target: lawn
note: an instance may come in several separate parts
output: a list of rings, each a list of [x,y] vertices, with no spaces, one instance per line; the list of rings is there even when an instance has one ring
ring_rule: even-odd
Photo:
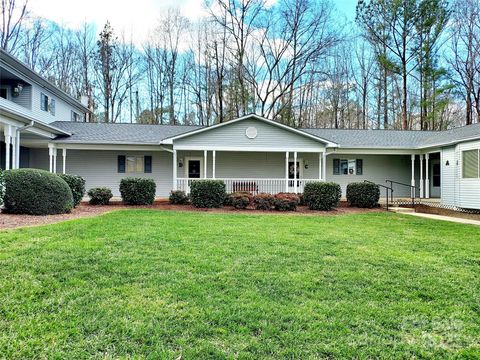
[[[343,216],[258,215],[170,212],[146,210],[123,210],[93,218],[70,221],[53,225],[0,232],[0,358],[106,358],[141,357],[175,359],[344,358],[480,358],[480,228],[471,226],[378,212]]]

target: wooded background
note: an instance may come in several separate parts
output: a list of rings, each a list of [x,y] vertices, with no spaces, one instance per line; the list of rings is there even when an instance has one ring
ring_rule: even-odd
[[[325,0],[280,0],[272,4],[259,0],[210,0],[204,5],[209,15],[196,22],[189,21],[174,7],[160,14],[157,27],[152,29],[149,41],[135,45],[128,36],[115,30],[108,22],[98,33],[94,25],[87,23],[80,29],[72,30],[30,13],[27,0],[1,0],[0,46],[74,97],[87,96],[92,115],[86,120],[104,122],[133,122],[157,124],[192,124],[209,125],[229,120],[253,112],[295,127],[366,128],[436,130],[478,122],[480,118],[480,0],[359,0],[354,23],[341,16],[332,2]]]

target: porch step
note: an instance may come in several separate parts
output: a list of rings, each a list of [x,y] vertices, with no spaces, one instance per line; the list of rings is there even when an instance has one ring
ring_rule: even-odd
[[[389,207],[389,211],[391,211],[397,213],[414,213],[415,211],[415,209],[414,208],[406,207]]]

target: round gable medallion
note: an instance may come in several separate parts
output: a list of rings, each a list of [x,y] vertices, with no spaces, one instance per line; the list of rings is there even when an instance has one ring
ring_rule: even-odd
[[[256,138],[258,133],[256,128],[254,127],[248,127],[245,132],[246,136],[250,139],[252,139]]]

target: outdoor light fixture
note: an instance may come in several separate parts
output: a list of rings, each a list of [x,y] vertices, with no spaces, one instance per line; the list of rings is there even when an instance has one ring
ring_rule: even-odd
[[[306,159],[304,163],[304,168],[307,169],[308,169],[309,165],[308,161]]]
[[[184,167],[183,166],[183,159],[179,159],[178,166],[180,168]]]
[[[447,160],[445,165],[448,166],[450,165],[449,161]]]
[[[13,95],[14,97],[18,97],[21,93],[23,89],[23,84],[19,83],[13,88]]]

